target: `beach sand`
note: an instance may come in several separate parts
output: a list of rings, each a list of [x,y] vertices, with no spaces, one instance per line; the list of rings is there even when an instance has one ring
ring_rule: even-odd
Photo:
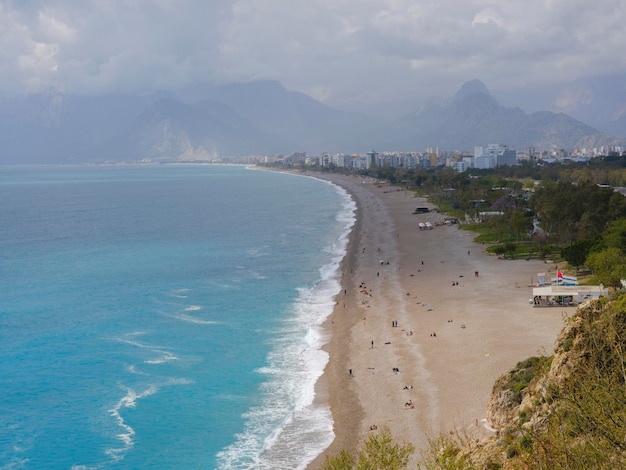
[[[335,440],[329,448],[308,467],[313,469],[321,467],[327,455],[335,455],[342,449],[353,449],[375,427],[387,426],[398,441],[413,443],[417,449],[412,460],[418,460],[429,439],[445,434],[461,432],[479,438],[491,433],[484,419],[494,381],[526,357],[551,353],[556,336],[563,326],[564,315],[573,313],[573,309],[536,309],[529,302],[538,272],[554,273],[556,266],[535,260],[500,260],[485,253],[483,247],[473,242],[473,234],[455,226],[435,225],[442,220],[439,213],[413,214],[417,206],[433,206],[408,191],[360,177],[327,175],[323,177],[345,188],[357,202],[357,220],[342,267],[342,288],[334,312],[325,325],[331,336],[326,349],[331,357],[317,388],[317,398],[329,401],[334,421]],[[420,231],[417,223],[428,221],[434,225],[433,229]]]

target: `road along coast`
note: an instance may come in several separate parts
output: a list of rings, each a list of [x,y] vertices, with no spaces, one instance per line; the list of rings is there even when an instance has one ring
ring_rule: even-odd
[[[342,264],[342,289],[337,297],[334,312],[325,325],[331,336],[326,348],[330,358],[324,374],[317,387],[317,399],[329,401],[334,421],[335,441],[308,468],[319,468],[328,456],[352,449],[369,433],[387,426],[397,440],[413,443],[417,449],[413,460],[419,459],[419,451],[440,434],[463,432],[478,438],[492,432],[483,420],[493,384],[498,377],[529,356],[551,353],[554,341],[563,324],[564,311],[557,309],[533,309],[528,300],[532,295],[531,284],[537,281],[537,273],[550,271],[550,266],[539,260],[501,260],[484,252],[483,247],[474,243],[472,234],[452,225],[436,225],[442,218],[437,212],[414,214],[416,207],[433,207],[424,199],[415,197],[411,192],[370,179],[332,174],[314,175],[346,188],[357,204],[357,220],[351,235],[347,254]],[[419,230],[419,222],[433,224],[432,230]]]

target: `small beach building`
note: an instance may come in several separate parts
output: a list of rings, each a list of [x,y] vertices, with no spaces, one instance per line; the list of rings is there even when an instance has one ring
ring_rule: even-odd
[[[602,285],[597,286],[565,285],[550,285],[548,286],[533,287],[533,298],[529,301],[534,307],[569,306],[576,306],[586,301],[608,296],[608,290]]]
[[[545,273],[538,273],[537,276],[537,282],[538,286],[545,286]]]

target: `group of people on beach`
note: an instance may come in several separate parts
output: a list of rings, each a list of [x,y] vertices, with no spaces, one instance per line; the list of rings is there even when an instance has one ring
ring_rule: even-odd
[[[367,305],[369,308],[369,302],[365,299],[368,297],[373,297],[371,287],[368,288],[368,284],[365,280],[361,280],[358,285],[358,291],[361,296],[361,303]],[[404,403],[404,409],[414,409],[415,406],[411,398]],[[399,326],[398,320],[393,319],[391,322],[391,328],[398,328]],[[390,264],[389,261],[379,259],[380,266],[385,266]],[[392,367],[392,371],[394,375],[398,375],[400,371],[399,367]],[[406,336],[413,336],[413,331],[402,329]],[[413,390],[413,385],[404,385],[403,390]],[[352,367],[348,371],[349,377],[355,377]],[[377,424],[373,424],[369,428],[370,432],[377,429]],[[372,339],[369,345],[370,350],[374,350],[374,340]],[[382,273],[378,270],[376,273],[376,278],[380,278]],[[421,265],[422,267],[426,264],[422,259]],[[347,290],[344,289],[344,295],[347,295]],[[408,291],[405,295],[409,296],[411,295]],[[428,305],[424,303],[423,307],[428,307]],[[431,336],[436,336],[436,334],[432,332]],[[428,308],[428,311],[432,311],[432,308]],[[387,342],[383,344],[391,344],[391,342]],[[382,253],[379,248],[379,253]],[[421,304],[421,301],[416,303]]]

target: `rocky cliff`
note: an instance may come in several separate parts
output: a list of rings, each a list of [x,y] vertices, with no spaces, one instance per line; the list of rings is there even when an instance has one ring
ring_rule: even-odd
[[[441,438],[432,445],[440,447],[423,467],[457,469],[477,468],[494,469],[544,468],[557,469],[626,468],[626,293],[610,302],[603,299],[580,307],[575,315],[568,319],[556,342],[553,356],[532,357],[521,362],[512,370],[500,377],[495,384],[487,410],[487,421],[496,431],[494,436],[478,441],[468,438],[454,440]]]

